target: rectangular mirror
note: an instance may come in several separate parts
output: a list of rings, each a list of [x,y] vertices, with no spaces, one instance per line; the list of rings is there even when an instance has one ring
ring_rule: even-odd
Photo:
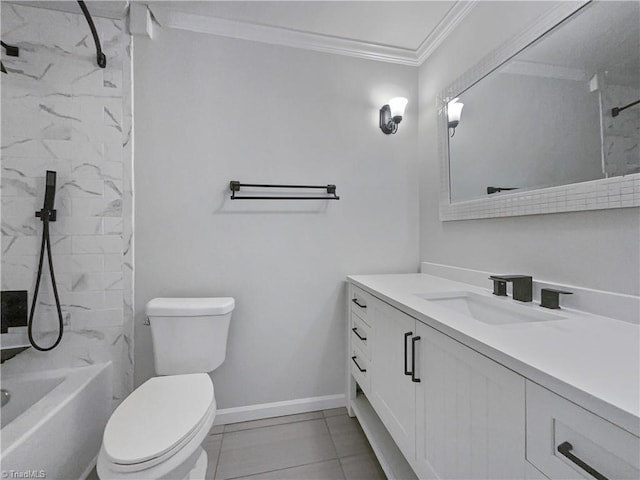
[[[521,35],[499,48],[446,89],[438,99],[438,117],[441,163],[441,220],[450,220],[638,206],[640,177],[640,2],[614,2],[571,3],[561,4]]]

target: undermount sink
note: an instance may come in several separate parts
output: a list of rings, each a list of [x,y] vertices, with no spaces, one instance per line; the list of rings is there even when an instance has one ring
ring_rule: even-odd
[[[463,315],[484,323],[497,325],[502,324],[527,323],[559,320],[565,317],[514,303],[511,299],[504,298],[500,299],[481,295],[471,292],[463,291],[427,294],[417,294],[417,296]]]

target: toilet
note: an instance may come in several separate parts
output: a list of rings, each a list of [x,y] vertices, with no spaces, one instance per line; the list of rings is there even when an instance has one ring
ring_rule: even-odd
[[[212,425],[216,414],[216,405],[213,383],[208,373],[216,369],[225,359],[228,333],[231,316],[235,303],[233,298],[219,298],[155,298],[146,305],[146,313],[151,328],[156,376],[142,384],[124,400],[112,414],[105,428],[102,444],[97,463],[97,473],[101,480],[121,479],[132,480],[187,479],[204,480],[207,464],[207,456],[201,445]]]

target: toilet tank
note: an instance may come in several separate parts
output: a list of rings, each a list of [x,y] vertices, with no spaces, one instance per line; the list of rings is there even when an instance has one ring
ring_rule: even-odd
[[[203,373],[215,370],[225,360],[229,326],[232,312],[235,305],[234,299],[229,297],[218,297],[214,298],[156,298],[147,303],[146,312],[150,325],[153,345],[155,370],[157,375],[171,375],[193,373]]]

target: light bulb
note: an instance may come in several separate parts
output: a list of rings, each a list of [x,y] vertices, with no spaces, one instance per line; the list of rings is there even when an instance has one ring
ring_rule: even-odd
[[[395,97],[390,100],[389,103],[391,117],[399,124],[399,120],[396,120],[396,117],[400,117],[400,121],[404,115],[405,108],[408,102],[407,98],[401,97]]]
[[[464,104],[458,102],[459,97],[457,97],[449,102],[447,106],[448,121],[450,124],[453,123],[458,124],[460,120],[461,116],[461,112],[463,108]]]

